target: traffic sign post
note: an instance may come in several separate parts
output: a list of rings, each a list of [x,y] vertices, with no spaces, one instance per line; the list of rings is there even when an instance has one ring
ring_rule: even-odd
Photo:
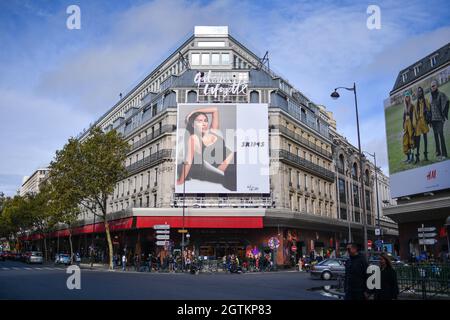
[[[424,245],[424,250],[426,253],[426,245],[433,245],[437,243],[437,239],[433,238],[437,236],[436,229],[435,227],[425,227],[423,223],[419,229],[418,227],[418,231],[419,245]]]
[[[170,242],[170,225],[166,224],[162,224],[164,225],[154,225],[153,228],[156,232],[156,245],[159,246],[163,246],[167,249],[168,246]]]

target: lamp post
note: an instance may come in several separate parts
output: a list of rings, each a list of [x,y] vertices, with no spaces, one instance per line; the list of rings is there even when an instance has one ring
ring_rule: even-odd
[[[183,165],[183,201],[182,220],[182,254],[181,258],[182,268],[182,272],[184,272],[184,267],[185,263],[184,258],[185,236],[185,231],[184,233],[185,227],[185,190],[186,170],[186,163],[184,160]]]
[[[364,244],[364,248],[365,256],[368,256],[367,221],[365,202],[364,182],[362,173],[363,163],[363,154],[361,150],[360,134],[359,123],[359,118],[357,102],[356,83],[354,83],[353,87],[349,88],[345,87],[338,87],[333,90],[335,91],[331,93],[331,98],[336,99],[340,97],[339,93],[336,91],[339,89],[345,89],[349,91],[353,91],[354,95],[356,115],[357,127],[358,149],[359,153],[360,165],[360,179],[362,195],[363,219],[363,224]]]
[[[375,152],[372,154],[366,151],[363,152],[374,158],[375,172],[375,180],[376,194],[376,198],[377,218],[377,227],[378,231],[377,240],[381,240],[382,238],[381,234],[380,221],[380,216],[379,199],[378,186],[377,173],[378,167],[377,169],[376,154]],[[377,248],[382,248],[377,246]]]

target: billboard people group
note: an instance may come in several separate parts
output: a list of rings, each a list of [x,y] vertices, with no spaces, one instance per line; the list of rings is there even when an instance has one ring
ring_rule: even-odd
[[[448,120],[449,100],[445,93],[439,91],[437,80],[431,81],[431,94],[430,101],[425,97],[423,88],[419,86],[416,93],[417,100],[415,104],[412,101],[412,94],[410,90],[405,90],[404,95],[403,128],[403,152],[406,156],[404,162],[418,164],[420,161],[420,146],[421,136],[423,136],[424,143],[423,160],[428,161],[428,140],[427,135],[431,127],[433,131],[435,142],[436,160],[440,161],[445,160],[448,156],[445,143],[444,128],[445,121]]]

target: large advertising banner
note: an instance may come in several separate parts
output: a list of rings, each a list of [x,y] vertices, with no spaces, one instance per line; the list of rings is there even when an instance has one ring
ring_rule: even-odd
[[[250,103],[237,104],[194,103],[190,104],[178,104],[176,162],[175,193],[270,193],[269,180],[268,104]]]
[[[402,91],[392,95],[385,103],[385,115],[391,188],[391,196],[395,198],[450,188],[450,162],[448,154],[450,150],[450,125],[448,120],[450,89],[450,66],[416,83]]]

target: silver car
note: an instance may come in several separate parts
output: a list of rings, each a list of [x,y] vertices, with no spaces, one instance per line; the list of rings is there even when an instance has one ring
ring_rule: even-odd
[[[37,263],[42,264],[43,262],[43,256],[42,252],[35,251],[31,251],[26,257],[26,262],[31,264],[32,263]]]
[[[324,260],[319,263],[312,266],[310,273],[312,277],[316,278],[320,278],[324,280],[336,279],[339,276],[345,276],[345,259],[341,258],[332,258]]]

